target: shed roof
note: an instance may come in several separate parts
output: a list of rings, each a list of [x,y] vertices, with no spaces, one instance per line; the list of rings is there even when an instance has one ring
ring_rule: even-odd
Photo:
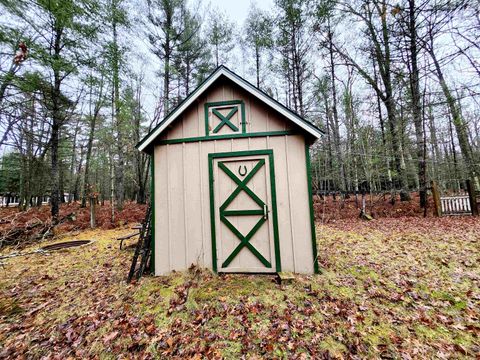
[[[272,108],[297,125],[306,132],[311,135],[317,140],[324,132],[315,125],[304,119],[294,112],[232,71],[223,65],[221,65],[174,109],[151,131],[136,145],[137,149],[141,151],[146,151],[147,147],[164,131],[200,96],[218,79],[222,76],[227,78],[258,99],[268,106]]]

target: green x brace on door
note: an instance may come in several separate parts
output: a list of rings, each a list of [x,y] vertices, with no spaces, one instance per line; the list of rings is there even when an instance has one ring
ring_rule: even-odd
[[[278,232],[274,170],[273,163],[273,154],[271,150],[259,150],[231,153],[209,154],[212,239],[212,248],[214,270],[217,271],[217,266],[224,271],[228,271],[231,264],[242,252],[248,251],[262,264],[263,268],[262,272],[278,272],[281,268],[278,241]],[[217,260],[217,242],[224,251],[224,242],[233,240],[227,240],[224,232],[219,231],[220,223],[216,224],[216,219],[224,225],[233,236],[235,243],[235,247],[228,255],[222,252]],[[239,208],[231,209],[232,205],[242,192],[247,196],[250,205],[245,208]],[[232,191],[215,202],[215,192],[219,193],[218,186],[231,186]],[[245,218],[256,219],[252,224],[240,229],[235,223],[235,219]],[[256,241],[264,248],[263,253],[252,242]],[[264,250],[271,247],[274,249],[274,256]],[[257,190],[252,186],[253,178],[257,179]],[[268,155],[261,157],[245,157],[245,155]],[[245,266],[244,271],[255,271]],[[214,170],[218,178],[214,180]],[[249,164],[250,170],[243,164]],[[268,191],[261,186],[269,187]],[[219,178],[222,184],[217,183]],[[242,258],[236,262],[242,262]]]

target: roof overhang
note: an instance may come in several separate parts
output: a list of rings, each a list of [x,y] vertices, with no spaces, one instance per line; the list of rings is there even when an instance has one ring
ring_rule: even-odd
[[[137,149],[144,152],[150,144],[164,131],[174,122],[177,117],[181,114],[193,103],[220,77],[224,76],[258,99],[278,112],[285,117],[293,122],[316,139],[322,137],[323,131],[311,123],[307,121],[253,85],[224,66],[221,65],[200,85],[182,102],[170,113],[148,134],[136,145]]]

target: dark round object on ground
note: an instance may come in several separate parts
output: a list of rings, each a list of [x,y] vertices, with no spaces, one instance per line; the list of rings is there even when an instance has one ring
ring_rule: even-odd
[[[52,251],[59,250],[67,248],[76,247],[88,244],[92,242],[91,240],[73,240],[75,241],[62,242],[49,245],[42,247],[41,250],[48,251]]]

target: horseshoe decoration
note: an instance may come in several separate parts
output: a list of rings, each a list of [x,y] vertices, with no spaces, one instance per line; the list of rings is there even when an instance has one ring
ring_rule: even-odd
[[[243,177],[244,176],[247,174],[247,169],[245,165],[243,165],[244,172],[242,174],[242,165],[240,165],[238,171],[239,175]]]

